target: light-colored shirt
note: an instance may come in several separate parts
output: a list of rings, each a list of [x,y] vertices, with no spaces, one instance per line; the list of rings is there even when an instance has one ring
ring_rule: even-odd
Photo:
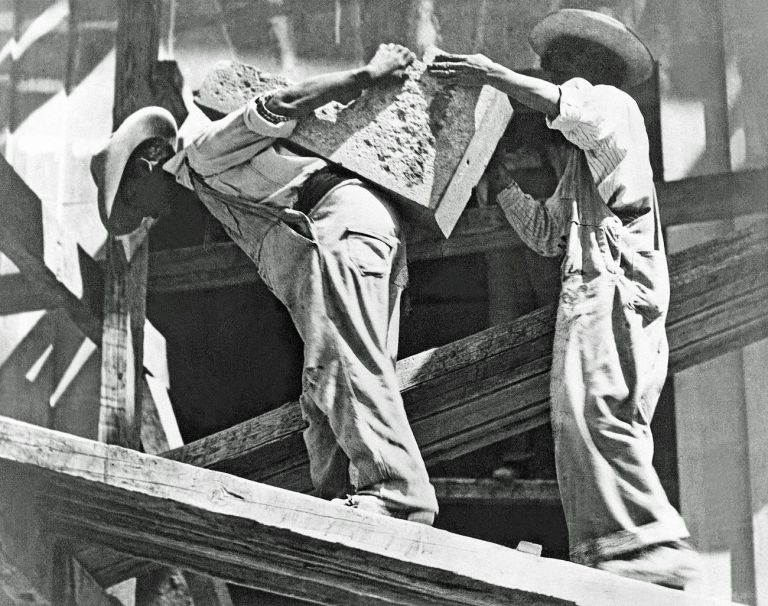
[[[280,139],[289,137],[297,124],[296,119],[273,125],[258,114],[254,99],[243,107],[212,123],[186,147],[167,162],[163,168],[174,175],[180,184],[193,190],[189,168],[204,178],[205,182],[215,190],[247,200],[263,203],[271,206],[294,207],[298,191],[310,174],[327,165],[325,161],[311,156],[296,155],[280,144]]]
[[[642,115],[635,101],[626,93],[612,86],[601,85],[593,86],[584,79],[576,78],[561,85],[560,111],[556,118],[547,118],[547,125],[562,132],[566,139],[583,151],[593,180],[603,202],[625,227],[625,244],[636,250],[657,250],[661,245],[656,229],[657,212],[650,159],[648,139]],[[561,180],[555,193],[543,204],[524,193],[515,182],[498,195],[498,201],[508,219],[525,243],[541,255],[554,256],[564,253],[570,220],[576,220],[573,206],[568,203],[567,195],[572,186],[567,176]]]

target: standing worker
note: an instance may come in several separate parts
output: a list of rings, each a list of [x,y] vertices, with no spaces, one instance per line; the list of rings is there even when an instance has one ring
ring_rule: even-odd
[[[533,29],[530,39],[548,79],[519,74],[480,55],[440,55],[429,68],[433,75],[459,85],[491,85],[545,115],[548,126],[563,133],[570,145],[568,164],[553,196],[544,203],[532,199],[513,182],[497,199],[510,223],[527,245],[543,256],[562,256],[561,289],[555,334],[551,380],[552,423],[558,479],[569,533],[571,560],[630,577],[679,588],[698,573],[698,556],[685,542],[689,532],[677,511],[671,506],[652,465],[653,445],[650,424],[667,373],[668,347],[664,323],[669,303],[669,281],[645,126],[636,102],[618,87],[637,84],[647,79],[653,71],[653,58],[644,43],[621,22],[598,12],[565,8],[547,16]]]

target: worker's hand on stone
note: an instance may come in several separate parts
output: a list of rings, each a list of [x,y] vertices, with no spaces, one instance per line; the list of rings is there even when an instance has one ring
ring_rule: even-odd
[[[453,84],[465,86],[480,86],[491,84],[499,68],[497,64],[484,55],[480,54],[465,55],[444,53],[436,56],[427,67],[428,72],[448,84]]]
[[[416,58],[414,53],[407,48],[401,45],[389,43],[390,44],[382,44],[378,47],[377,51],[366,67],[369,74],[372,80],[377,80],[400,77],[404,74],[405,69],[414,62]]]

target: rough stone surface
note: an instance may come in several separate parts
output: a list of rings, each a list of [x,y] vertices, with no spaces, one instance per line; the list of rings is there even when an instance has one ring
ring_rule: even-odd
[[[239,108],[254,97],[264,92],[285,86],[290,83],[288,79],[267,72],[263,72],[252,66],[234,61],[221,61],[207,75],[200,89],[194,93],[195,102],[209,118],[216,119]]]
[[[472,188],[482,174],[512,113],[507,97],[490,87],[474,88],[446,86],[426,72],[426,64],[418,61],[407,69],[403,81],[377,85],[368,89],[356,100],[346,105],[331,103],[317,110],[314,116],[301,120],[290,140],[309,151],[341,165],[387,190],[404,203],[407,213],[448,236],[470,196]],[[233,62],[218,65],[207,77],[195,101],[212,117],[224,114],[239,107],[259,92],[282,85],[286,81],[274,76],[268,76],[249,66]]]

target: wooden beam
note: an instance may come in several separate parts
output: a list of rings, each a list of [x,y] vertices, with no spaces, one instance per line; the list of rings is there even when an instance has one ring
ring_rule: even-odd
[[[62,308],[83,333],[97,345],[102,342],[102,327],[101,323],[104,293],[103,267],[82,249],[73,238],[69,237],[44,208],[42,202],[0,154],[0,188],[6,195],[0,196],[0,251],[8,256],[22,273],[0,276],[0,314],[43,309]],[[152,352],[158,331],[146,321],[144,330],[148,335],[146,369],[155,377],[166,376],[165,358],[159,360]]]
[[[720,219],[732,219],[739,216],[768,212],[768,169],[764,169],[725,173],[689,178],[677,181],[656,184],[662,221],[664,227]]]
[[[506,480],[491,478],[431,478],[440,505],[469,505],[488,504],[496,506],[506,506],[520,504],[535,504],[540,506],[561,507],[559,488],[556,480]]]
[[[99,440],[137,448],[140,442],[143,371],[143,328],[146,310],[146,296],[148,249],[146,238],[136,238],[136,245],[131,247],[130,238],[122,239],[108,236],[106,248],[106,261],[102,345],[101,405],[99,423]],[[153,103],[155,92],[153,84],[155,69],[158,58],[160,13],[158,0],[119,0],[118,5],[118,24],[116,36],[116,63],[113,120],[113,129],[118,127],[130,114]],[[126,254],[126,243],[133,249]]]
[[[768,204],[765,193],[768,189],[768,169],[692,178],[672,183],[657,183],[663,223],[669,225],[703,221],[707,219],[768,212]],[[220,244],[162,251],[151,254],[149,272],[149,289],[153,292],[163,292],[201,290],[257,282],[259,278],[253,264],[233,242]],[[465,209],[449,239],[437,239],[428,233],[416,230],[408,235],[408,257],[411,262],[479,253],[519,247],[523,245],[498,206]]]
[[[67,544],[60,546],[58,561],[54,564],[59,568],[58,576],[64,586],[56,588],[54,604],[71,604],[75,606],[119,606],[120,602],[108,594],[95,580],[78,560],[70,554],[74,552]],[[67,597],[66,601],[61,599],[63,595]]]
[[[145,453],[156,454],[182,445],[183,441],[174,414],[167,390],[167,385],[162,380],[145,374],[144,393],[145,391],[142,425],[142,443]],[[155,579],[174,579],[180,576],[188,585],[189,593],[199,597],[192,599],[195,606],[233,606],[227,585],[219,579],[183,572],[174,568],[167,568],[162,571],[155,571]],[[165,584],[173,587],[173,581]],[[142,586],[141,579],[138,586]]]
[[[24,468],[1,466],[2,487],[0,494],[0,604],[42,606],[70,604],[78,606],[116,606],[115,602],[110,600],[103,589],[72,555],[74,551],[68,541],[60,541],[45,531],[45,521],[33,505],[36,495],[45,490],[45,481],[38,477],[30,477]]]
[[[58,306],[59,301],[47,291],[32,283],[19,273],[0,274],[0,316],[39,310],[52,309]]]
[[[768,211],[765,193],[768,189],[768,169],[694,178],[672,183],[657,184],[665,226],[734,215],[743,215]],[[148,285],[150,292],[169,292],[203,290],[260,282],[252,261],[232,242],[210,245],[160,251],[150,254]],[[408,255],[411,262],[486,252],[521,247],[522,243],[509,225],[498,206],[466,209],[449,239],[437,239],[422,231],[411,233],[408,238]],[[61,305],[60,299],[46,291],[44,297],[37,297],[33,291],[17,289],[18,278],[0,277],[0,314],[4,308],[11,312]]]
[[[32,604],[36,606],[51,606],[52,603],[48,597],[40,592],[38,588],[28,577],[25,571],[19,569],[15,562],[11,561],[3,550],[0,550],[0,597],[4,603],[13,604]]]
[[[103,283],[100,268],[79,246],[62,231],[34,192],[29,188],[5,159],[0,154],[0,185],[3,193],[0,197],[0,250],[10,258],[28,282],[35,285],[34,292],[43,291],[49,304],[65,309],[84,333],[95,343],[101,343],[100,315],[102,304]],[[13,285],[3,281],[4,288]],[[16,278],[3,278],[8,281]]]
[[[136,555],[214,575],[242,585],[318,603],[406,604],[412,605],[497,604],[562,605],[566,604],[613,605],[620,601],[627,606],[646,604],[666,605],[713,604],[710,600],[569,563],[540,557],[417,524],[365,514],[321,500],[215,472],[3,418],[0,422],[0,469],[14,468],[45,482],[32,504],[47,517],[48,530],[121,548]]]
[[[515,321],[491,328],[453,343],[427,351],[398,362],[398,374],[407,412],[423,455],[428,464],[451,459],[542,424],[549,419],[548,385],[555,314],[554,305],[537,310]],[[768,316],[763,305],[768,293],[768,223],[763,221],[738,234],[671,256],[672,303],[668,319],[668,333],[671,346],[670,370],[671,374],[768,335]],[[290,404],[166,454],[172,458],[299,491],[310,490],[306,453],[301,435],[304,425],[297,402]]]

